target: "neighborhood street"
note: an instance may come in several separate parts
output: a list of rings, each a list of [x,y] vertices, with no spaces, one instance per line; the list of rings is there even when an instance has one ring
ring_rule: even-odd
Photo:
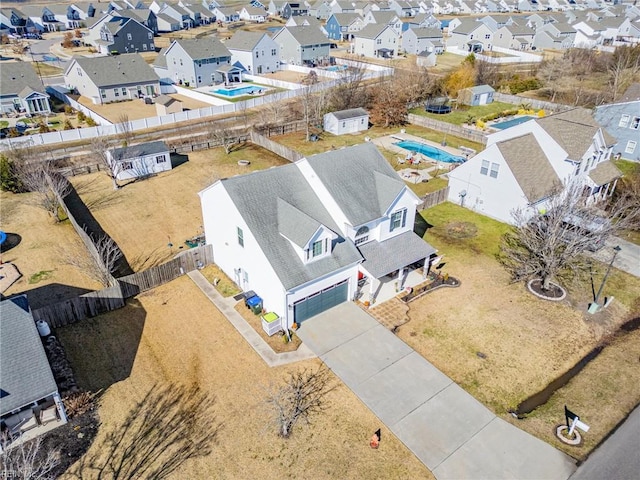
[[[617,237],[610,237],[606,242],[606,246],[598,251],[591,254],[591,256],[605,264],[609,264],[613,256],[614,252],[613,247],[619,246],[621,248],[614,261],[613,266],[634,276],[640,277],[640,246]],[[613,296],[616,293],[612,292]]]

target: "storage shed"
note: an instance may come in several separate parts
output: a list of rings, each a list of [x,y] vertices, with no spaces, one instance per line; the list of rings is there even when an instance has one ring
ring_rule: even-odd
[[[323,118],[323,127],[325,131],[338,135],[358,132],[368,130],[369,126],[369,115],[367,111],[362,108],[353,108],[355,109],[350,109],[333,112],[325,114]]]
[[[113,170],[116,174],[117,180],[126,180],[144,177],[172,169],[169,147],[163,141],[154,141],[145,143],[112,149],[107,152],[109,162],[113,164]]]
[[[174,98],[167,95],[159,95],[155,100],[156,108],[156,112],[157,116],[164,116],[168,115],[172,113],[179,113],[183,111],[183,106],[182,102]]]
[[[471,87],[460,90],[458,97],[458,103],[471,106],[485,105],[493,102],[495,90],[488,85],[481,85],[477,86]]]

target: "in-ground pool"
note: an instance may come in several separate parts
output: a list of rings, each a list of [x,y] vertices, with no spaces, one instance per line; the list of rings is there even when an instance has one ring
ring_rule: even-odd
[[[345,65],[335,65],[327,67],[326,66],[325,70],[330,71],[339,71],[346,70],[348,67]]]
[[[521,117],[513,118],[513,119],[491,125],[492,128],[496,128],[502,130],[525,122],[534,118],[530,116],[523,116]]]
[[[451,163],[461,163],[465,162],[465,158],[453,155],[447,152],[432,146],[422,143],[407,140],[396,143],[394,145],[410,151],[419,153],[425,156],[440,162]]]
[[[257,86],[244,86],[240,87],[218,88],[210,91],[211,93],[228,97],[232,97],[244,95],[260,93],[267,89]]]

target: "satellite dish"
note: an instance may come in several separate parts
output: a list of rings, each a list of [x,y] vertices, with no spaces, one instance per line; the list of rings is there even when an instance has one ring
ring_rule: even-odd
[[[467,191],[466,190],[462,190],[459,194],[460,197],[465,197],[467,195]]]

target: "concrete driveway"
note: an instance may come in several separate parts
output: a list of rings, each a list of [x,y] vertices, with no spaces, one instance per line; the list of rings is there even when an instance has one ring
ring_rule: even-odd
[[[640,246],[617,237],[609,237],[605,243],[605,247],[591,254],[592,257],[606,264],[610,262],[613,257],[614,252],[613,247],[618,246],[621,248],[613,263],[614,267],[640,278]]]
[[[355,304],[346,302],[303,322],[297,333],[306,346],[318,356],[439,479],[567,479],[575,469],[574,461],[556,449],[499,418]]]

